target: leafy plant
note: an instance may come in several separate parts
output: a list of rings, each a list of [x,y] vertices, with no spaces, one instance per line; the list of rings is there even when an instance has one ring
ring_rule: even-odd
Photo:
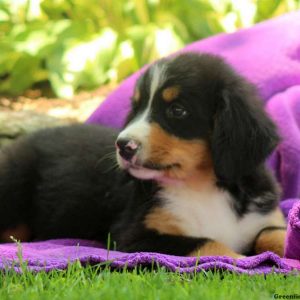
[[[60,97],[71,98],[78,89],[91,89],[108,82],[118,82],[144,65],[179,49],[184,45],[219,32],[235,30],[282,13],[300,8],[300,0],[279,0],[271,1],[259,0],[255,1],[247,0],[242,1],[226,0],[189,0],[185,1],[175,0],[70,0],[0,0],[0,7],[0,93],[18,94],[38,83],[48,81],[56,94]]]

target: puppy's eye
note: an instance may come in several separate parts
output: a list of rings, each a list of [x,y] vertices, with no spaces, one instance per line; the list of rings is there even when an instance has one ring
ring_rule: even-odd
[[[171,118],[182,119],[186,118],[188,115],[188,111],[184,108],[185,107],[179,104],[175,104],[175,103],[171,105],[167,108],[166,114],[167,112],[167,117]]]

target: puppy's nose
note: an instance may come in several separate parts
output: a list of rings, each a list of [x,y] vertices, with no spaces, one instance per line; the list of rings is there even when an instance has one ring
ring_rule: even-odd
[[[128,161],[130,161],[134,156],[137,152],[140,145],[137,141],[131,139],[119,138],[116,142],[116,146],[119,151],[120,156],[124,159]]]

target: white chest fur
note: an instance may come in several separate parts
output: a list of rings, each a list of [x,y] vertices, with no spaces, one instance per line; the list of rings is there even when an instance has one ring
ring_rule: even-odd
[[[236,215],[232,205],[232,200],[230,194],[215,187],[212,187],[202,192],[192,190],[181,187],[173,187],[162,190],[161,197],[165,199],[164,208],[178,219],[181,230],[188,236],[201,238],[202,237],[210,238],[223,243],[236,252],[243,252],[252,241],[260,230],[265,227],[275,225],[274,220],[274,211],[270,214],[264,215],[253,212],[247,214],[240,218]]]

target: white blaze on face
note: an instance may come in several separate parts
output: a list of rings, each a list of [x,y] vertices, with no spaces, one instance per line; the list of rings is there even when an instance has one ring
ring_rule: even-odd
[[[157,64],[150,69],[150,77],[149,75],[151,81],[150,86],[150,96],[145,110],[135,117],[124,130],[120,132],[118,138],[131,139],[136,141],[140,143],[141,147],[138,153],[138,161],[142,162],[147,160],[148,155],[149,151],[148,139],[150,134],[151,126],[150,128],[149,117],[154,97],[156,92],[160,86],[164,83],[166,76],[166,66]],[[152,170],[141,167],[135,167],[131,166],[128,171],[134,176],[141,179],[153,179],[161,176],[161,172],[156,170]],[[126,163],[117,154],[117,159],[120,166],[126,167]]]
[[[146,148],[150,132],[149,116],[151,112],[151,107],[153,102],[154,96],[158,88],[164,83],[166,76],[166,65],[161,65],[155,64],[150,70],[150,76],[151,80],[150,89],[150,97],[147,105],[144,111],[134,118],[124,130],[119,134],[118,138],[131,139],[138,141],[142,146],[142,150],[140,154],[140,159],[142,160],[146,159],[147,153],[148,152]]]

